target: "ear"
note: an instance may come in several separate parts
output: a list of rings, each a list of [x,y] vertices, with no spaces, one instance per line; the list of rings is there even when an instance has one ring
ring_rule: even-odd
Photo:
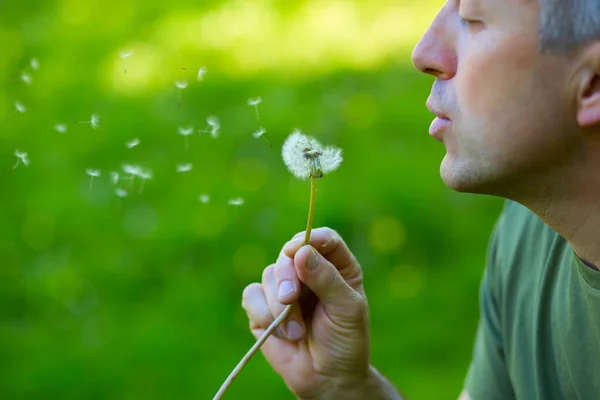
[[[596,125],[600,125],[600,42],[591,45],[585,50],[583,55],[584,67],[580,75],[580,81],[577,102],[577,116],[578,124],[583,127],[590,127]]]

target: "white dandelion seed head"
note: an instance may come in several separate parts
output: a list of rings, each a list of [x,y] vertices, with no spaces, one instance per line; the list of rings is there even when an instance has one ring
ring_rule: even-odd
[[[198,69],[197,79],[198,81],[202,81],[204,78],[204,77],[207,72],[207,68],[206,67],[202,67]]]
[[[30,64],[33,69],[36,70],[39,68],[39,63],[37,59],[38,58],[33,58],[30,60]]]
[[[65,133],[67,130],[67,126],[64,124],[55,124],[53,129],[60,133]]]
[[[295,130],[286,140],[282,148],[282,158],[288,169],[292,174],[301,179],[307,179],[313,176],[319,178],[328,173],[338,168],[343,160],[342,155],[342,150],[331,146],[324,148],[319,141],[303,134],[298,130]]]
[[[133,55],[133,51],[131,50],[127,51],[121,51],[120,54],[120,58],[124,60],[131,57]]]
[[[182,173],[189,172],[192,168],[192,164],[190,163],[186,163],[184,164],[177,164],[176,168],[177,172]]]
[[[239,206],[243,205],[244,201],[244,199],[240,197],[236,198],[235,198],[228,201],[228,204],[231,205],[235,206]]]
[[[257,139],[264,135],[267,132],[266,129],[261,127],[257,131],[253,133],[253,137]]]
[[[118,189],[115,189],[115,195],[118,197],[123,198],[127,197],[128,194],[126,190],[120,188],[116,188]]]
[[[200,195],[198,198],[200,202],[205,204],[209,202],[210,200],[210,196],[206,194],[202,194],[204,195]]]
[[[91,127],[95,129],[99,127],[100,119],[98,115],[96,114],[92,114],[90,122],[91,126]]]
[[[23,82],[27,84],[31,84],[32,82],[32,76],[25,72],[22,72],[20,76],[20,78]]]
[[[262,103],[262,98],[260,97],[259,97],[252,99],[253,98],[248,99],[248,105],[253,106],[255,106]]]
[[[138,145],[139,145],[140,141],[139,138],[135,138],[127,142],[126,143],[126,147],[130,149]]]
[[[178,133],[183,136],[187,136],[192,134],[194,132],[194,128],[192,127],[178,127]]]
[[[133,176],[140,176],[143,170],[141,167],[142,166],[136,165],[126,164],[122,166],[124,172]]]
[[[88,168],[87,170],[86,168],[86,174],[90,176],[91,177],[98,177],[101,175],[101,171],[97,169]]]
[[[180,89],[182,90],[188,87],[188,82],[186,81],[175,81],[175,86]]]
[[[110,178],[112,183],[116,185],[117,184],[118,184],[120,177],[119,173],[115,171],[111,171],[110,174]]]
[[[27,109],[21,102],[17,101],[15,103],[15,107],[18,112],[20,113],[24,113],[28,110]]]

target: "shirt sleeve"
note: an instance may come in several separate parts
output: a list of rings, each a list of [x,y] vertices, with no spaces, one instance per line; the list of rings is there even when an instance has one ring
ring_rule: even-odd
[[[497,222],[492,234],[488,248],[487,261],[480,287],[480,319],[478,325],[472,358],[465,381],[465,388],[472,400],[502,400],[515,398],[505,359],[505,352],[502,334],[501,295],[501,288],[499,276],[497,269],[499,261],[498,250],[499,231],[501,230],[506,208]]]

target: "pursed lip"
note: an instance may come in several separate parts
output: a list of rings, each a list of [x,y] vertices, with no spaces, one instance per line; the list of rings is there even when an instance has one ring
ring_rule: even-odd
[[[428,99],[426,103],[426,106],[430,112],[434,114],[438,118],[446,120],[450,120],[450,118],[444,112],[439,109],[439,107],[436,107],[430,99]]]

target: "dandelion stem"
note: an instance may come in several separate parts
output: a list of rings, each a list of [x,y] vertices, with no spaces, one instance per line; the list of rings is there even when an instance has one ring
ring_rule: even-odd
[[[253,106],[255,107],[255,111],[257,120],[260,120],[259,114],[258,105]]]
[[[269,140],[264,137],[264,135],[261,135],[261,138],[266,141],[269,146],[272,147],[272,145]]]
[[[213,399],[214,400],[222,399],[225,392],[244,367],[267,339],[290,314],[292,312],[294,304],[291,304],[286,306],[283,312],[276,318],[242,359],[228,377],[219,390]],[[316,177],[311,174],[311,190],[308,216],[306,232],[305,231],[304,245],[309,244],[314,216],[315,201],[316,195]]]
[[[90,185],[89,190],[90,192],[92,191],[93,179],[93,175],[90,179]]]
[[[184,136],[184,142],[185,152],[189,151],[188,150],[188,140],[187,136]]]

